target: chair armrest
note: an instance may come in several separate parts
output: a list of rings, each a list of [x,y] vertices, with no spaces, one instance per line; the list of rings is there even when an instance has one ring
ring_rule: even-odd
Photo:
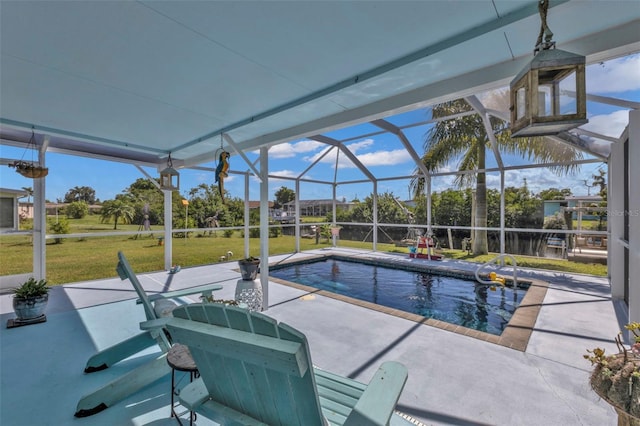
[[[160,329],[165,327],[168,322],[173,317],[164,317],[162,318],[140,322],[140,329],[145,331],[150,330],[155,330]]]
[[[159,299],[169,299],[181,297],[199,293],[206,296],[211,295],[212,291],[220,290],[224,287],[219,284],[208,284],[204,285],[180,290],[173,291],[154,294],[149,296],[149,300],[152,302]],[[137,299],[136,303],[141,304],[143,300]]]
[[[345,421],[343,426],[378,425],[388,425],[408,376],[407,370],[405,366],[397,362],[388,361],[383,363],[373,377],[362,395]]]

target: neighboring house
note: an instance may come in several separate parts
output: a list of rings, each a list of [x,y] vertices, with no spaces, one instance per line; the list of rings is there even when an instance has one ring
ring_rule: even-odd
[[[321,200],[300,200],[299,203],[301,216],[323,216],[333,211],[333,204],[334,200],[330,199],[323,199]],[[289,215],[293,216],[295,213],[295,201],[291,201],[283,205],[283,210]],[[353,205],[353,203],[342,201],[336,201],[336,207],[349,210]]]
[[[0,188],[0,230],[5,231],[16,231],[19,229],[20,217],[18,206],[18,199],[29,195],[25,190],[17,190],[4,188]]]
[[[569,196],[562,200],[548,200],[544,201],[544,216],[547,217],[563,211],[571,211],[573,215],[573,219],[596,220],[600,217],[594,214],[604,208],[599,206],[603,199],[599,196]]]
[[[260,207],[260,201],[248,201],[249,209],[255,209]],[[274,205],[274,203],[273,201],[269,201],[268,203],[268,207],[270,210],[273,209]]]
[[[53,216],[64,213],[64,209],[70,204],[68,203],[45,203],[46,212],[47,216]],[[96,204],[91,204],[93,205],[88,205],[89,213],[92,214],[99,214],[100,210],[103,206]]]
[[[34,215],[34,207],[33,202],[19,202],[19,216],[24,219],[25,218],[33,219]],[[59,214],[64,214],[64,210],[68,203],[45,203],[46,213],[47,216],[55,216]],[[102,206],[97,204],[93,204],[88,206],[90,214],[99,214],[100,210]]]
[[[34,215],[34,206],[33,202],[22,202],[22,201],[18,203],[19,213],[20,218],[25,219],[32,219]]]

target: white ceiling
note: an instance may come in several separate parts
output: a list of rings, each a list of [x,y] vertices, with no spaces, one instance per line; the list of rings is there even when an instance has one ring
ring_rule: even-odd
[[[191,165],[212,160],[223,131],[243,150],[314,135],[334,129],[507,84],[531,57],[540,26],[537,1],[495,0],[445,1],[135,1],[5,1],[0,1],[0,136],[4,143],[15,144],[28,141],[33,126],[39,139],[48,134],[50,151],[79,151],[89,155],[120,158],[148,164],[161,164],[170,152],[176,165]],[[599,1],[552,0],[547,20],[559,48],[587,56],[588,63],[640,51],[640,2],[624,0]]]

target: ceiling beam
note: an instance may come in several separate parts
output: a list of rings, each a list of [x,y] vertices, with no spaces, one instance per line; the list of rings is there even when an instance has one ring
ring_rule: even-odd
[[[420,157],[414,149],[410,142],[400,128],[385,120],[379,119],[370,123],[393,134],[398,138],[404,147],[412,158],[417,167],[422,173],[425,177],[431,175]]]
[[[528,2],[522,7],[503,16],[499,16],[488,22],[437,42],[419,50],[341,81],[329,86],[268,110],[207,133],[197,138],[191,140],[178,147],[175,151],[182,150],[223,133],[227,133],[239,128],[273,116],[355,85],[359,84],[393,70],[435,54],[455,46],[522,20],[539,13],[537,2]],[[560,5],[570,0],[554,0],[550,7],[554,7]]]
[[[330,145],[338,147],[352,162],[363,174],[373,182],[378,181],[375,177],[361,161],[345,146],[340,142],[332,138],[322,135],[315,135],[308,138],[310,139]]]
[[[499,168],[503,171],[504,166],[499,149],[497,140],[494,133],[487,110],[477,97],[476,95],[472,95],[464,98],[475,111],[479,114],[482,119],[483,124],[488,138],[490,142],[492,150]]]

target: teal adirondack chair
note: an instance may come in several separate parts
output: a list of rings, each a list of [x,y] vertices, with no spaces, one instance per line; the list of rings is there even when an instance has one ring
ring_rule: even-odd
[[[261,314],[230,306],[197,303],[178,307],[166,326],[175,342],[188,346],[200,373],[200,378],[184,387],[179,396],[181,403],[187,408],[225,426],[236,425],[306,425],[370,425],[411,424],[393,413],[407,378],[407,369],[398,362],[384,362],[368,385],[313,367],[306,337],[292,327]]]
[[[218,290],[223,287],[218,284],[211,284],[148,296],[143,288],[125,256],[122,252],[118,252],[119,261],[116,270],[122,280],[128,279],[133,286],[139,298],[137,302],[143,305],[147,321],[141,324],[143,332],[103,350],[95,354],[88,360],[84,372],[90,373],[102,370],[147,348],[157,343],[163,353],[151,362],[137,368],[94,392],[85,396],[78,402],[75,417],[81,417],[89,416],[101,411],[170,373],[171,370],[166,361],[166,354],[171,346],[170,338],[163,327],[164,323],[160,318],[171,316],[171,312],[178,306],[171,299],[200,293],[205,296],[211,295],[212,291]]]

